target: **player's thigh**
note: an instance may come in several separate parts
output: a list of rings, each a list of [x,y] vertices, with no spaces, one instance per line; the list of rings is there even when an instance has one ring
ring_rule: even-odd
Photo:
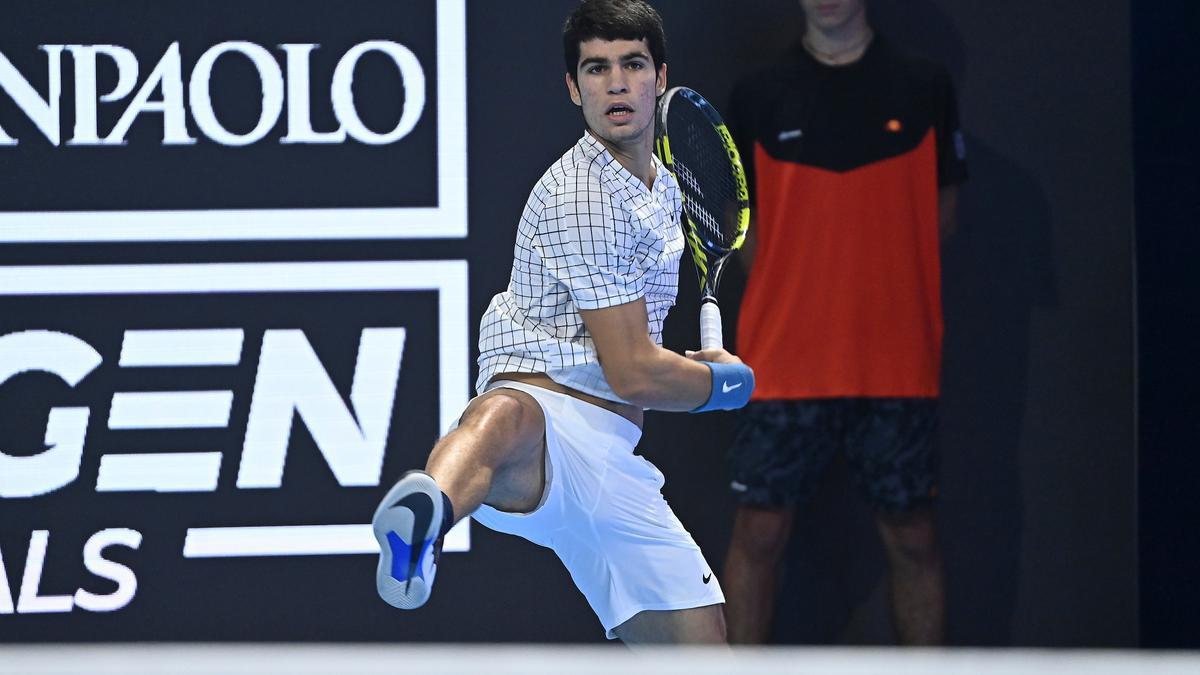
[[[531,395],[514,389],[498,388],[480,395],[471,401],[452,431],[435,446],[427,464],[428,470],[436,475],[451,470],[460,473],[487,474],[490,486],[485,499],[486,503],[520,506],[531,499],[536,502],[544,487],[545,417],[542,407]]]
[[[613,629],[613,633],[629,646],[664,644],[725,644],[726,634],[723,605],[715,604],[701,607],[675,610],[648,610],[640,612]]]
[[[903,514],[930,507],[936,499],[939,458],[937,439],[939,416],[937,398],[870,398],[857,401],[851,419],[847,420],[846,453],[854,483],[878,514]]]

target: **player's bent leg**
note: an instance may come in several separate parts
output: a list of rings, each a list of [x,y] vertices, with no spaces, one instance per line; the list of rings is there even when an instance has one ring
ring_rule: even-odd
[[[545,418],[541,406],[531,395],[515,389],[497,388],[474,399],[463,413],[457,427],[436,444],[425,467],[452,501],[457,518],[467,517],[484,502],[502,511],[527,511],[535,508],[544,491]]]
[[[737,508],[732,535],[723,570],[722,582],[727,594],[726,614],[729,642],[736,644],[763,644],[769,639],[774,611],[778,566],[791,535],[795,511],[793,507],[758,507],[742,505]]]
[[[945,642],[945,608],[943,563],[936,535],[935,511],[932,505],[922,505],[908,512],[899,514],[879,513],[875,518],[889,562],[893,616],[899,643],[909,645],[939,645]]]
[[[716,604],[702,607],[674,610],[641,611],[611,631],[626,644],[632,647],[668,644],[726,644],[726,629],[722,605]]]
[[[503,505],[536,504],[544,486],[544,420],[539,404],[525,393],[499,389],[474,399],[462,416],[457,427],[438,442],[424,471],[409,471],[384,497],[373,518],[373,530],[381,551],[377,572],[377,589],[382,599],[399,609],[411,609],[422,606],[430,597],[443,537],[456,521],[469,515],[485,500]]]

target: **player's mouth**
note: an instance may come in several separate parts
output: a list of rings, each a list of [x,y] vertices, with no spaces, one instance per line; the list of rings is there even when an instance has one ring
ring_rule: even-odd
[[[605,114],[606,118],[613,122],[623,122],[632,119],[634,111],[628,104],[622,103],[616,103],[608,107]]]

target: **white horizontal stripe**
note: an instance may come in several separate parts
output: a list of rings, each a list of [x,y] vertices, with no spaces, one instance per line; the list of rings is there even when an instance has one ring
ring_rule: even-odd
[[[193,330],[125,330],[119,363],[120,367],[176,367],[199,366],[233,366],[240,362],[244,331],[240,329],[197,329]]]
[[[464,206],[451,203],[445,207],[426,208],[260,209],[224,209],[68,212],[29,212],[0,214],[0,242],[175,241],[260,240],[287,239],[432,238],[463,238],[468,234]],[[450,185],[459,193],[463,181],[455,181]],[[461,204],[466,201],[455,194]]]
[[[461,291],[454,285],[466,276],[467,262],[460,260],[436,261],[386,261],[303,263],[206,263],[180,264],[29,266],[0,267],[0,295],[75,295],[136,293],[141,294],[172,293],[348,291],[361,290],[440,290],[465,294],[465,285]]]
[[[182,555],[187,558],[364,554],[375,554],[380,552],[370,524],[326,525],[188,528]],[[470,550],[468,520],[464,519],[447,534],[443,548],[444,552],[460,552]]]
[[[379,675],[409,672],[436,675],[485,672],[489,675],[598,675],[619,672],[665,675],[700,675],[733,673],[835,675],[1116,675],[1193,675],[1200,671],[1200,654],[1193,651],[1162,652],[1123,650],[1067,650],[862,647],[763,647],[645,646],[635,652],[606,645],[360,644],[168,644],[0,645],[0,674],[45,675],[72,672],[130,675],[145,673],[164,675],[205,673],[309,675],[334,672]]]
[[[188,391],[184,392],[118,392],[113,395],[108,424],[110,429],[224,428],[228,425],[233,396],[232,391]]]
[[[220,452],[189,452],[182,453],[106,454],[101,459],[96,486],[97,492],[138,491],[175,492],[201,492],[216,490],[222,457]]]

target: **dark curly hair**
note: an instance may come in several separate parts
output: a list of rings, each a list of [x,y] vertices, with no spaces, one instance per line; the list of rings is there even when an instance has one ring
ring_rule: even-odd
[[[666,60],[666,40],[661,18],[657,11],[643,0],[583,0],[565,21],[563,31],[564,56],[566,72],[574,81],[580,57],[581,43],[596,38],[607,40],[646,40],[656,71]]]

